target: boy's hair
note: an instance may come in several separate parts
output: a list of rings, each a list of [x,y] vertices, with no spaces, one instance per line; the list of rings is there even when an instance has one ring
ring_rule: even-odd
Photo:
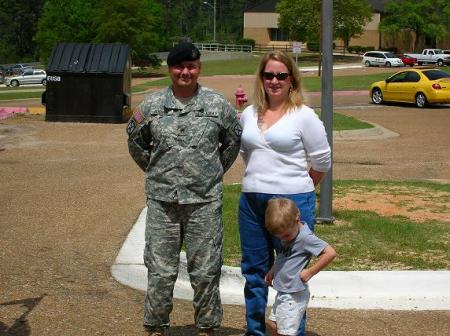
[[[268,205],[266,209],[265,216],[265,226],[268,231],[273,235],[282,233],[296,225],[297,225],[297,220],[300,214],[299,210],[293,201],[289,199],[285,198],[273,198],[268,201]]]

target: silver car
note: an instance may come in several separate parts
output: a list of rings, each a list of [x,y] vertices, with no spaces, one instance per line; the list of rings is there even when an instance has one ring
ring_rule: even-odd
[[[31,84],[41,84],[45,86],[47,81],[47,76],[45,71],[44,70],[36,69],[27,69],[23,74],[5,78],[5,83],[7,86],[11,86],[16,87],[20,85]]]

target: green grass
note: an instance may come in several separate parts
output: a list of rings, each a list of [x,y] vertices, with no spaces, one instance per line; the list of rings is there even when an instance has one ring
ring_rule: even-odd
[[[13,91],[15,92],[1,93],[0,94],[0,100],[7,100],[24,99],[37,98],[41,98],[42,94],[43,91],[32,91],[34,92],[26,91]]]
[[[254,57],[252,58],[248,58],[232,60],[224,60],[208,61],[202,62],[202,66],[201,73],[202,76],[223,75],[250,75],[255,74],[257,68],[261,57]]]
[[[131,88],[132,89],[132,93],[137,93],[145,91],[153,87],[164,87],[170,85],[171,83],[170,79],[168,77],[164,77],[164,78],[153,81],[144,82],[140,84],[136,85]]]
[[[390,73],[380,73],[376,74],[363,75],[345,76],[333,76],[333,89],[337,91],[356,90],[368,90],[369,86],[374,82],[378,81],[383,80],[393,74]],[[312,92],[321,90],[321,77],[303,77],[303,84],[306,90]]]
[[[13,87],[0,87],[0,93],[4,93],[10,91],[15,91],[13,92],[21,91],[40,90],[42,91],[46,88],[43,86],[33,86],[21,85],[23,86]]]
[[[381,74],[346,76],[333,76],[333,87],[335,91],[356,90],[368,90],[369,87],[373,82],[385,79],[392,74],[389,73],[379,73]],[[133,87],[133,92],[139,92],[144,91],[152,87],[158,87],[170,85],[170,79],[167,77],[159,80],[145,82],[137,86]],[[304,77],[302,80],[306,91],[313,92],[321,91],[321,77]],[[226,74],[233,74],[224,72],[214,72],[213,75]],[[206,75],[203,71],[201,75]],[[229,72],[233,70],[230,67]],[[242,75],[246,73],[238,73]]]
[[[450,233],[449,224],[440,223],[435,221],[428,221],[417,223],[403,217],[383,217],[373,212],[365,211],[334,211],[334,216],[344,223],[340,225],[318,225],[316,231],[319,236],[334,246],[338,252],[339,256],[330,269],[341,270],[404,269],[445,269],[449,267],[450,253],[448,241]]]
[[[334,225],[316,225],[316,233],[335,247],[338,253],[338,257],[329,269],[340,270],[433,269],[448,269],[450,265],[450,222],[445,222],[433,220],[416,221],[400,216],[385,217],[370,211],[352,210],[333,210],[333,216],[337,219]],[[342,197],[348,193],[353,192],[362,193],[375,190],[384,193],[403,195],[414,195],[419,198],[433,197],[433,202],[439,203],[435,207],[444,213],[448,213],[448,206],[450,199],[450,184],[439,184],[424,182],[396,182],[359,180],[357,181],[334,181],[333,192],[335,198]],[[237,215],[238,200],[240,189],[240,185],[227,185],[224,190],[225,260],[226,265],[238,266],[240,258],[240,245],[238,232]]]
[[[370,124],[361,121],[355,118],[341,114],[337,113],[333,113],[333,130],[336,131],[349,130],[362,129],[373,128],[374,126]]]

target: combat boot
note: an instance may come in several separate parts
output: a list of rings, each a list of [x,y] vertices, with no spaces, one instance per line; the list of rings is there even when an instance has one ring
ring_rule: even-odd
[[[167,328],[155,328],[145,327],[146,331],[147,329],[148,336],[167,336],[169,335],[168,330]]]
[[[214,329],[212,328],[201,328],[203,329],[198,329],[198,336],[213,336],[214,334]]]

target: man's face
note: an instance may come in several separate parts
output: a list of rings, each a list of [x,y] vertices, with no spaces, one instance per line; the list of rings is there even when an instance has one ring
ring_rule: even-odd
[[[195,61],[184,61],[177,65],[169,66],[169,74],[172,82],[175,89],[196,89],[197,82],[200,72],[201,68],[201,64],[199,60]]]

